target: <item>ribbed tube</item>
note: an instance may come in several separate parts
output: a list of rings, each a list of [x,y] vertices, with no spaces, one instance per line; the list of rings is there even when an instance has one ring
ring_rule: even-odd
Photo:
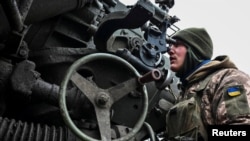
[[[30,123],[19,121],[17,121],[13,119],[4,118],[0,117],[0,141],[77,141],[76,136],[75,138],[73,134],[69,135],[69,133],[67,129],[62,127],[58,127],[45,125]]]

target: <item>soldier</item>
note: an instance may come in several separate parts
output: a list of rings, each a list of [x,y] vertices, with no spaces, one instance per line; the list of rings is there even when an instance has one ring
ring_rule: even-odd
[[[233,62],[226,55],[218,56],[211,60],[213,53],[213,44],[210,36],[205,28],[198,28],[194,27],[181,30],[175,33],[172,37],[176,42],[172,44],[168,53],[170,58],[171,70],[176,73],[182,83],[182,91],[177,101],[178,101],[169,111],[166,117],[166,135],[169,140],[184,140],[207,141],[208,136],[207,127],[210,125],[250,125],[250,79],[249,75],[239,70]]]

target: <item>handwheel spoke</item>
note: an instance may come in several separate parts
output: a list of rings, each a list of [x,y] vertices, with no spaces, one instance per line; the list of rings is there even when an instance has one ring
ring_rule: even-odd
[[[110,109],[108,108],[103,108],[95,107],[96,115],[97,119],[100,132],[101,138],[102,141],[110,141],[111,139],[111,131],[110,116]]]
[[[74,71],[70,79],[71,79],[74,84],[83,92],[81,93],[84,93],[93,104],[94,102],[95,96],[97,92],[98,88],[93,84],[85,78],[80,75],[80,74],[75,71]]]
[[[108,89],[108,91],[113,100],[113,102],[117,101],[126,95],[130,92],[134,90],[138,87],[139,83],[138,84],[137,78],[134,78],[130,79],[124,82],[112,87]]]

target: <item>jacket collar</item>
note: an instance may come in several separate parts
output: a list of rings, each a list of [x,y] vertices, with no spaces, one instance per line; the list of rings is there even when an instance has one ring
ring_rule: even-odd
[[[186,77],[185,81],[189,83],[192,83],[196,81],[204,78],[210,74],[220,69],[230,68],[234,68],[237,69],[236,65],[231,61],[229,57],[224,55],[225,56],[219,56],[215,58],[216,59],[209,61],[211,62],[204,63],[189,75]]]

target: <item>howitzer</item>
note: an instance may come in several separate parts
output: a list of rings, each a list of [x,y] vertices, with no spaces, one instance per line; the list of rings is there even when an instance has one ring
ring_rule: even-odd
[[[165,114],[174,102],[179,91],[178,86],[178,79],[169,69],[169,59],[164,55],[168,50],[168,44],[172,42],[167,33],[168,29],[179,28],[174,25],[179,19],[168,14],[169,9],[173,7],[173,1],[156,1],[158,5],[154,4],[147,0],[139,0],[133,5],[128,6],[117,0],[84,0],[42,1],[38,0],[10,1],[5,0],[0,2],[0,16],[1,20],[0,31],[0,94],[1,98],[0,105],[0,139],[5,140],[27,141],[40,140],[76,141],[81,140],[148,140],[161,140],[157,136],[165,131]]]

